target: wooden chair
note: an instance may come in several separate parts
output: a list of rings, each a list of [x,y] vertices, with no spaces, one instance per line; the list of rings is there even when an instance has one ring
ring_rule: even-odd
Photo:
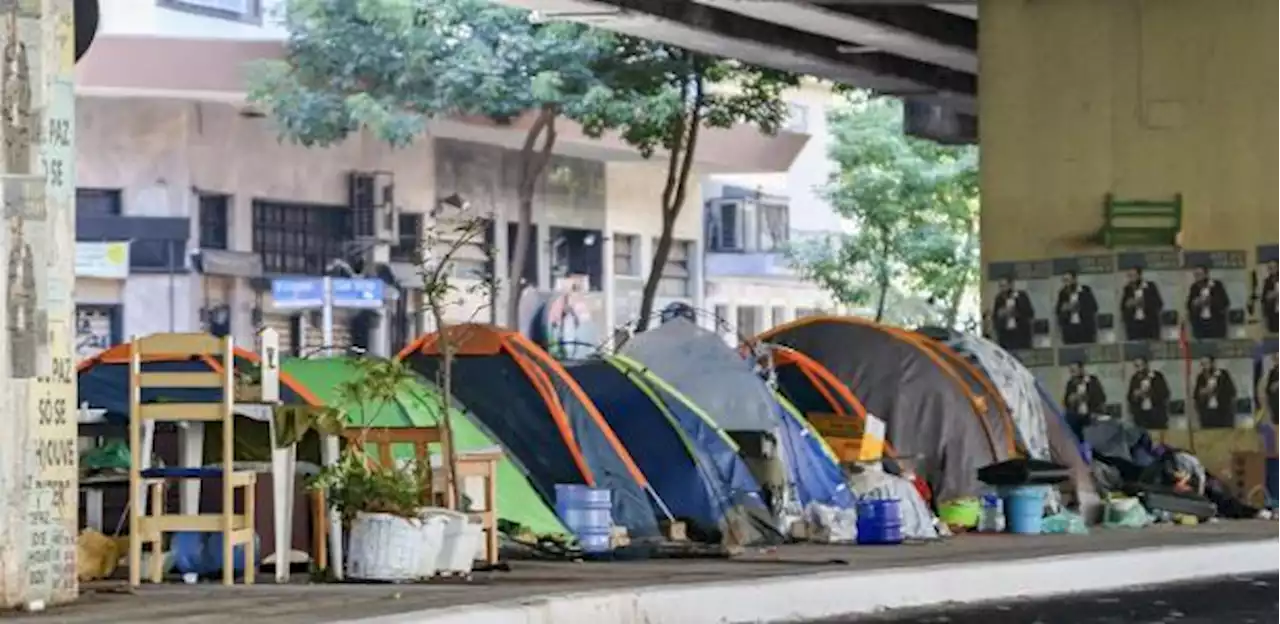
[[[141,585],[141,555],[144,542],[152,545],[150,579],[157,584],[163,580],[163,545],[165,534],[183,531],[221,533],[223,552],[223,585],[234,585],[234,547],[243,544],[245,559],[244,583],[255,583],[255,472],[234,472],[234,432],[235,358],[232,340],[199,333],[170,333],[134,338],[131,343],[130,382],[130,486],[129,525],[131,538],[129,555],[130,585]],[[222,464],[220,468],[161,468],[144,470],[142,431],[146,423],[159,421],[221,422],[223,435]],[[164,496],[167,480],[206,478],[210,476],[222,477],[222,509],[220,514],[165,514]],[[220,402],[141,402],[145,389],[218,389],[222,390]],[[221,357],[221,371],[181,372],[143,372],[143,363],[155,359],[183,360],[202,357]],[[243,491],[243,514],[235,514],[236,490]],[[149,490],[150,514],[146,513],[142,505],[144,487]]]

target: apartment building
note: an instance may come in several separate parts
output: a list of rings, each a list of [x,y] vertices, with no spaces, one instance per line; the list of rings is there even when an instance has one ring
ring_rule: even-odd
[[[710,174],[703,179],[705,242],[706,304],[723,323],[719,329],[727,335],[735,332],[746,337],[799,317],[836,311],[838,307],[825,291],[800,276],[786,254],[786,247],[816,236],[842,231],[846,226],[820,192],[834,168],[828,157],[827,116],[837,99],[826,84],[808,80],[786,95],[790,111],[785,131],[811,136],[787,171],[746,174]]]
[[[571,124],[561,124],[557,152],[535,200],[535,242],[522,281],[505,275],[514,218],[516,153],[528,120],[501,127],[477,121],[439,120],[414,147],[393,151],[370,136],[359,136],[327,149],[306,149],[279,141],[271,121],[244,104],[244,66],[248,61],[282,56],[284,32],[272,16],[279,3],[272,0],[102,0],[102,28],[94,46],[77,67],[77,319],[79,356],[85,357],[130,335],[198,329],[230,334],[246,344],[263,325],[278,328],[288,349],[300,353],[320,345],[319,311],[292,307],[273,296],[273,285],[337,273],[379,279],[380,307],[336,311],[332,341],[389,353],[428,327],[422,313],[419,272],[412,260],[429,223],[428,213],[442,201],[463,202],[489,220],[488,239],[498,260],[492,270],[505,295],[519,282],[532,303],[572,290],[573,306],[601,330],[629,321],[637,312],[640,292],[660,229],[659,195],[664,179],[662,156],[647,162],[613,136],[593,141]],[[699,172],[786,170],[808,137],[796,132],[768,138],[748,127],[705,133],[696,161]],[[699,192],[693,192],[676,230],[677,246],[663,273],[660,306],[676,301],[704,305],[703,226]],[[450,309],[451,320],[491,318],[474,297]],[[475,257],[459,261],[455,274],[462,284],[491,268]]]

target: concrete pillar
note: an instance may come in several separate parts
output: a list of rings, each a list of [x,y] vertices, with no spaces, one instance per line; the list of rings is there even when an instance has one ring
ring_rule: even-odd
[[[601,252],[602,256],[602,265],[603,315],[602,324],[600,328],[602,336],[611,336],[613,329],[616,325],[616,290],[615,243],[613,235],[608,226],[608,211],[606,211],[605,224],[602,234]]]
[[[0,412],[6,425],[0,440],[0,609],[25,606],[32,609],[76,599],[77,469],[77,423],[73,324],[75,171],[72,0],[44,0],[40,2],[0,3],[0,146],[0,181],[5,223],[0,230],[0,282],[0,366]]]
[[[1275,0],[1041,0],[1035,1],[983,0],[980,8],[982,254],[984,263],[1104,253],[1084,240],[1103,226],[1103,199],[1108,192],[1129,199],[1168,199],[1181,192],[1184,199],[1184,246],[1190,249],[1248,249],[1276,241],[1278,196],[1275,180],[1277,169],[1277,65],[1275,29],[1279,11]]]

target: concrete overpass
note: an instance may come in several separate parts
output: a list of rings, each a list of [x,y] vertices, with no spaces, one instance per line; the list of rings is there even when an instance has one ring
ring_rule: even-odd
[[[543,18],[579,21],[631,35],[668,42],[694,50],[741,59],[755,64],[815,76],[902,97],[907,102],[906,129],[910,133],[949,143],[968,143],[977,141],[978,0],[544,0],[500,0],[505,4],[536,10]]]

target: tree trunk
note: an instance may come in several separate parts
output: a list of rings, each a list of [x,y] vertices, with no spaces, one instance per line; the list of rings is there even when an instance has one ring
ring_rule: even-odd
[[[970,271],[966,269],[962,272],[959,281],[954,285],[955,290],[951,294],[944,317],[945,325],[948,329],[957,329],[959,310],[963,302],[965,292],[969,286]],[[970,219],[966,232],[963,244],[963,248],[966,252],[970,249],[976,234],[976,219]]]
[[[690,110],[678,127],[673,129],[673,139],[669,155],[667,175],[662,196],[662,230],[642,293],[640,313],[635,330],[644,332],[649,326],[660,282],[673,245],[674,227],[686,198],[688,180],[690,176],[702,119],[704,99],[704,82],[700,67],[695,64],[692,80],[685,81],[686,96],[691,88],[692,98],[686,97],[685,101],[691,101]],[[693,287],[702,287],[699,283]]]
[[[874,320],[878,323],[882,322],[886,311],[887,301],[887,296],[889,292],[891,284],[889,280],[881,279],[878,285],[878,294],[876,311]]]
[[[439,391],[440,424],[442,444],[442,461],[445,471],[446,495],[445,502],[446,508],[453,510],[461,510],[459,484],[457,480],[458,468],[457,455],[454,446],[451,411],[452,397],[452,367],[454,354],[451,335],[447,332],[442,308],[443,302],[433,297],[428,301],[436,326],[438,346],[442,357],[442,365],[438,379]]]
[[[505,323],[508,329],[519,331],[519,321],[520,301],[524,286],[522,280],[530,247],[534,242],[530,240],[532,229],[533,198],[538,182],[544,173],[557,137],[555,122],[558,111],[553,107],[543,107],[528,132],[521,153],[521,167],[517,191],[518,206],[516,236],[513,253],[509,265]],[[499,224],[495,221],[493,225],[495,229],[506,224]]]

